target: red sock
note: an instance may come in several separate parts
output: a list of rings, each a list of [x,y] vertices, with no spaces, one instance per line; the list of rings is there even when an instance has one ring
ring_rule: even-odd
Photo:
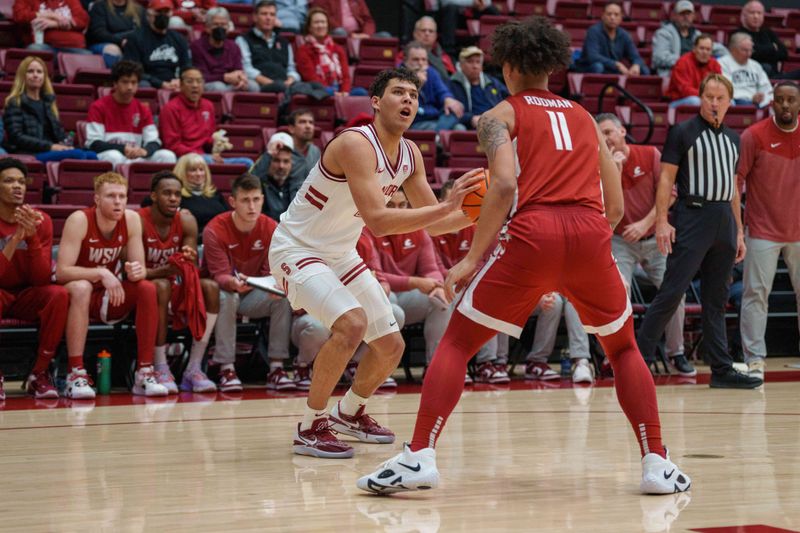
[[[69,370],[76,369],[83,369],[83,354],[78,355],[68,355],[68,362]]]
[[[153,365],[154,352],[158,323],[157,300],[155,287],[151,281],[142,280],[135,284],[136,290],[136,316],[135,320],[137,340],[137,349],[138,353],[137,368],[147,367]]]
[[[464,388],[464,377],[468,361],[496,332],[472,321],[456,310],[453,314],[446,331],[437,348],[426,374],[422,390],[422,396],[410,449],[414,451],[429,447],[434,447],[450,414],[457,404]]]
[[[612,335],[597,336],[613,368],[615,380],[615,387],[619,403],[632,426],[640,447],[641,454],[654,453],[666,457],[661,438],[661,431],[655,387],[652,376],[644,361],[635,341],[633,319],[629,318],[621,329]]]

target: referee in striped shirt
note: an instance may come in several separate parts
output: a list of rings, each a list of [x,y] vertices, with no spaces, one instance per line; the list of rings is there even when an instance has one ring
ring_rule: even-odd
[[[711,365],[711,387],[730,388],[754,388],[762,384],[762,380],[736,371],[728,350],[725,317],[725,307],[728,299],[729,281],[733,265],[743,259],[746,251],[742,229],[739,194],[736,187],[735,174],[739,151],[739,135],[722,123],[733,97],[732,83],[720,74],[711,74],[702,81],[699,91],[701,100],[699,115],[677,125],[670,130],[661,158],[661,173],[656,195],[656,239],[661,253],[668,255],[665,275],[660,289],[647,311],[639,331],[637,340],[644,358],[651,362],[668,321],[675,311],[696,273],[700,270],[703,340]],[[678,200],[675,205],[673,228],[667,217],[673,188],[677,180]]]

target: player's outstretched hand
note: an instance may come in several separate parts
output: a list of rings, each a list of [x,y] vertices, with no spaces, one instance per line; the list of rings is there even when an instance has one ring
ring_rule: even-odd
[[[471,192],[478,190],[480,187],[480,182],[484,179],[483,168],[475,168],[465,173],[454,181],[454,185],[450,193],[444,203],[449,204],[450,210],[460,210],[465,196]]]
[[[146,275],[146,271],[144,267],[140,262],[136,261],[129,262],[125,262],[125,269],[127,276],[128,280],[135,282],[144,279]]]
[[[113,306],[119,306],[123,304],[125,300],[125,293],[119,278],[111,271],[105,268],[101,268],[101,280],[102,284],[106,290],[109,298],[109,303]]]
[[[448,302],[453,300],[456,293],[461,291],[472,278],[474,276],[477,266],[477,262],[470,259],[468,255],[450,269],[445,280],[444,291]]]
[[[675,228],[667,222],[656,222],[656,239],[659,250],[663,256],[669,255],[672,251],[672,245],[675,241],[676,235]]]

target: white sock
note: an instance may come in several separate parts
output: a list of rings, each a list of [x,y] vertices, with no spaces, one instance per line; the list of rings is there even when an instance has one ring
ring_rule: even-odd
[[[276,370],[277,369],[283,369],[283,362],[282,360],[276,361],[270,360],[269,365],[270,373]]]
[[[221,364],[220,369],[222,371],[229,370],[233,370],[235,369],[235,365],[232,363]]]
[[[154,352],[154,357],[153,361],[156,369],[160,370],[168,366],[167,363],[167,357],[166,353],[167,345],[156,346]]]
[[[327,408],[319,411],[310,407],[306,403],[304,411],[303,419],[300,426],[300,430],[303,431],[310,429],[314,421],[319,418],[327,417]]]
[[[217,313],[207,313],[206,324],[206,328],[204,334],[200,340],[194,340],[191,347],[189,361],[186,369],[196,370],[199,369],[206,351],[207,347],[217,319]]]
[[[367,404],[368,399],[360,396],[353,392],[351,387],[339,402],[339,411],[345,414],[352,416],[363,406]]]

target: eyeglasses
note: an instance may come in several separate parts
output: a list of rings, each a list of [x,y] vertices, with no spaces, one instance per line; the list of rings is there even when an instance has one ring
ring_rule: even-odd
[[[433,29],[418,29],[417,31],[421,33],[436,33],[437,30]]]

